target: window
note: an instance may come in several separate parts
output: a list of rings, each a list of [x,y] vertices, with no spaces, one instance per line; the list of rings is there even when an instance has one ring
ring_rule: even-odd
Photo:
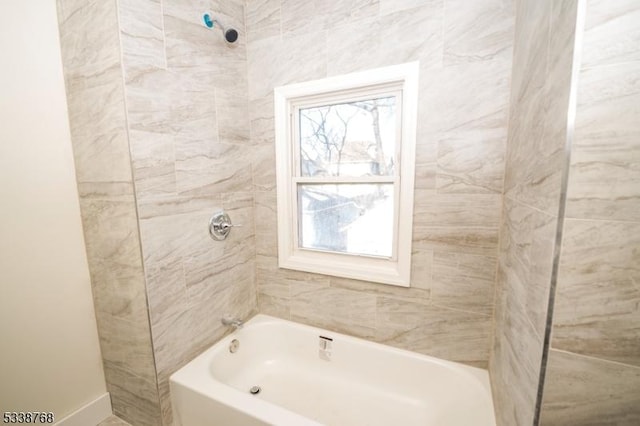
[[[418,64],[410,63],[314,81],[275,88],[276,152],[278,204],[278,246],[280,267],[409,287],[410,270]]]

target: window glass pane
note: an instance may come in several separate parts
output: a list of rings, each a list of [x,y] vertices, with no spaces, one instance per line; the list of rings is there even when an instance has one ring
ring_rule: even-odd
[[[298,199],[299,247],[355,254],[391,257],[392,253],[394,214],[393,184],[298,184]]]
[[[396,135],[396,96],[380,98],[300,109],[299,113],[300,143],[301,176],[389,176],[394,174]]]

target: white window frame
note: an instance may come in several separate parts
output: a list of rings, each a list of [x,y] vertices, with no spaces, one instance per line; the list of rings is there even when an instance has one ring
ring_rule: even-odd
[[[312,81],[274,88],[278,227],[278,267],[406,287],[410,286],[414,183],[418,85],[418,61]],[[396,147],[396,160],[394,176],[385,177],[343,178],[311,178],[301,177],[298,168],[296,111],[303,107],[327,104],[337,100],[352,100],[360,96],[372,98],[378,94],[387,94],[397,92],[400,100],[397,111],[400,115],[399,138]],[[302,183],[343,183],[350,180],[356,183],[393,183],[395,200],[394,223],[380,226],[394,226],[393,254],[391,258],[316,250],[298,247],[298,221],[297,184]]]

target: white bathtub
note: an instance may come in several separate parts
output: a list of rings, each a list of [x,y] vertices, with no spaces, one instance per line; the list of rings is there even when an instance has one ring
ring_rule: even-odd
[[[244,426],[261,425],[296,426],[327,425],[354,426],[360,425],[435,426],[496,426],[487,371],[401,350],[332,332],[258,314],[241,329],[226,337],[170,377],[170,385],[175,424],[181,426]],[[233,339],[239,340],[239,348],[234,354],[228,348]],[[258,394],[251,394],[249,390],[253,385],[262,388]]]

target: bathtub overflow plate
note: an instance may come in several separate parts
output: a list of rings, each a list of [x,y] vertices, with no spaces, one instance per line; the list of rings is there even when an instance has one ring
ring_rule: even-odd
[[[249,391],[252,395],[256,395],[256,394],[260,393],[261,389],[259,386],[252,386]]]
[[[240,343],[237,339],[233,339],[230,344],[229,347],[230,354],[231,353],[235,353],[239,348]]]

